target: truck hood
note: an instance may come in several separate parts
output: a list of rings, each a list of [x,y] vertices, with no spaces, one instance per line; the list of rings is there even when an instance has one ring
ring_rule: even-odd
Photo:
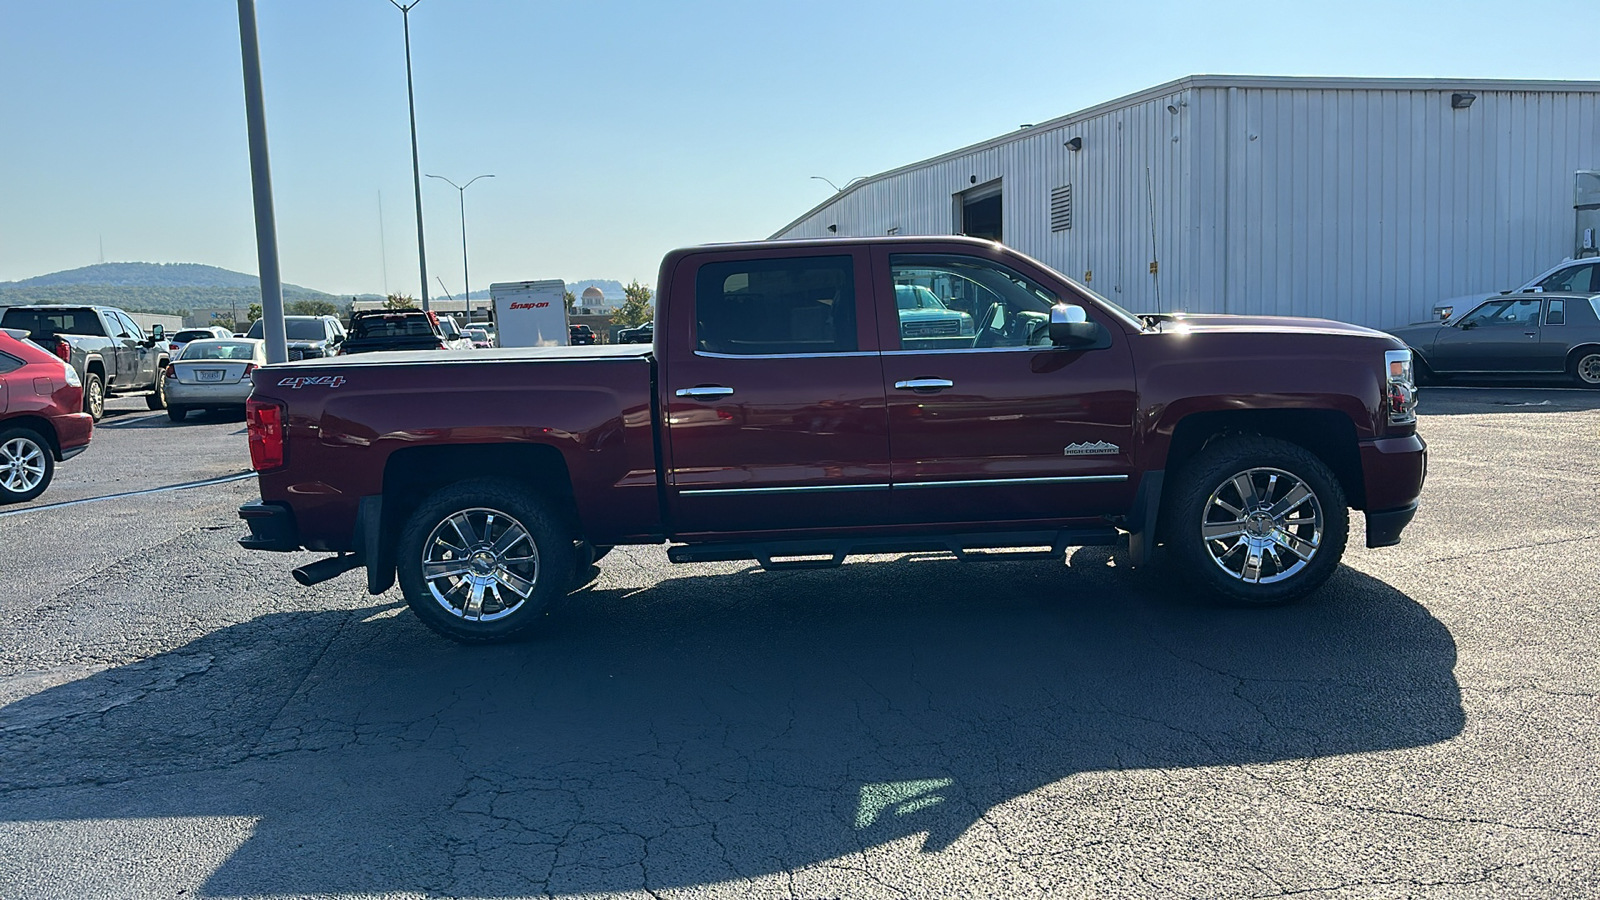
[[[1174,314],[1170,315],[1147,315],[1142,318],[1156,330],[1163,333],[1302,333],[1353,336],[1371,338],[1388,338],[1387,334],[1376,330],[1328,319],[1296,317],[1203,314]]]

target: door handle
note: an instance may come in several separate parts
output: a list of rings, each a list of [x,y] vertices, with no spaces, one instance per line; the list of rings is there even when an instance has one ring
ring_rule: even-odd
[[[917,378],[908,380],[896,381],[895,388],[901,390],[926,391],[937,391],[954,387],[953,381],[947,379],[933,378]]]
[[[679,389],[675,392],[676,396],[702,400],[728,396],[734,393],[734,388],[722,386],[698,386],[690,388]]]
[[[1538,331],[1531,331],[1529,332],[1525,332],[1525,335],[1531,338],[1538,337]]]

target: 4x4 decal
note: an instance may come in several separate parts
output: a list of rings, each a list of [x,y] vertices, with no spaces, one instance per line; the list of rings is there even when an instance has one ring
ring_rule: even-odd
[[[279,386],[289,387],[296,390],[306,386],[322,386],[330,388],[337,388],[343,385],[346,380],[341,374],[332,376],[302,377],[287,377],[278,382]]]

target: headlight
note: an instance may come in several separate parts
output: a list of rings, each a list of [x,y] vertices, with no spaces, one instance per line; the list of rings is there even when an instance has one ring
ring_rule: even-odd
[[[65,379],[67,384],[74,387],[82,387],[82,380],[76,371],[70,363],[63,362],[65,373]]]
[[[1412,353],[1410,349],[1385,351],[1386,387],[1385,393],[1389,424],[1413,424],[1416,420],[1417,398]]]

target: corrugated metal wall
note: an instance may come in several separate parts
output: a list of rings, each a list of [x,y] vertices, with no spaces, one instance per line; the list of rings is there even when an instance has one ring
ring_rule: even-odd
[[[1134,309],[1317,315],[1384,328],[1426,317],[1435,302],[1454,295],[1514,287],[1573,252],[1573,172],[1600,167],[1600,93],[1592,89],[1478,89],[1469,109],[1451,109],[1451,87],[1270,85],[1242,78],[1232,87],[1210,78],[1179,81],[1169,93],[1143,95],[1003,141],[865,183],[781,233],[782,237],[824,236],[832,223],[839,235],[946,234],[955,230],[956,196],[976,184],[1003,181],[1004,241]],[[1073,184],[1073,228],[1051,233],[1048,201],[1052,188]],[[1063,144],[1081,136],[1083,149],[1074,153]]]

